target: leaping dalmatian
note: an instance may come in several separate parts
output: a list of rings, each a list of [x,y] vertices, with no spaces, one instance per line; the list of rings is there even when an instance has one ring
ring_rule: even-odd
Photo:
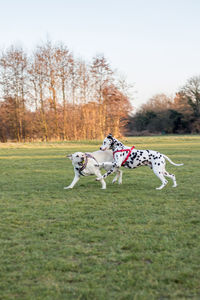
[[[171,161],[171,159],[165,155],[153,150],[138,150],[134,147],[128,147],[118,140],[111,135],[113,134],[109,134],[104,140],[100,150],[104,151],[110,149],[113,151],[113,158],[114,158],[113,162],[106,162],[101,164],[102,167],[106,167],[110,166],[112,168],[106,172],[102,177],[102,179],[106,178],[106,177],[114,172],[122,166],[126,168],[133,169],[142,166],[148,166],[152,169],[156,176],[160,179],[162,183],[160,187],[155,189],[160,190],[169,182],[164,178],[167,177],[173,180],[173,187],[177,186],[175,175],[167,172],[165,168],[166,163],[165,158],[172,164],[176,166],[181,166],[184,164],[177,164]],[[96,179],[100,181],[100,178]]]

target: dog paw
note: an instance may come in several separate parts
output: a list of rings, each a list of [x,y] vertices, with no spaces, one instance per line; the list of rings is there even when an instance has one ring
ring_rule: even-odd
[[[72,189],[72,187],[68,186],[66,187],[63,188],[65,189]]]
[[[156,188],[156,190],[160,190],[164,188],[164,186],[159,186],[161,187]]]

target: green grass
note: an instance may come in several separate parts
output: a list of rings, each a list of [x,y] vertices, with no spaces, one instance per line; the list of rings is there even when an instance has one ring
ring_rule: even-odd
[[[155,149],[167,155],[175,162],[184,162],[184,167],[175,167],[167,163],[167,170],[174,172],[177,178],[178,187],[174,189],[171,181],[161,192],[154,189],[160,185],[160,181],[149,168],[143,167],[132,171],[124,169],[122,185],[112,185],[113,176],[107,177],[107,190],[100,190],[101,184],[95,181],[93,176],[82,178],[72,190],[64,190],[63,187],[70,184],[73,178],[73,169],[70,161],[65,158],[65,154],[77,151],[92,151],[98,149],[101,143],[100,141],[72,143],[0,144],[0,300],[11,299],[53,299],[100,299],[200,299],[200,154],[200,136],[166,136],[164,137],[137,137],[124,140],[127,145],[134,145],[139,149]]]

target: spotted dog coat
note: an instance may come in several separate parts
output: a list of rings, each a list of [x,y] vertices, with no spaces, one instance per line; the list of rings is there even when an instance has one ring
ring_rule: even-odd
[[[156,189],[161,190],[168,182],[165,177],[171,178],[173,182],[173,187],[177,186],[175,175],[168,173],[165,169],[165,163],[166,165],[165,158],[172,164],[176,166],[180,166],[184,164],[176,164],[171,161],[167,156],[156,151],[150,150],[139,150],[131,148],[126,146],[115,138],[110,134],[104,140],[102,145],[99,149],[104,151],[110,148],[113,152],[114,161],[112,164],[112,168],[105,173],[101,178],[105,178],[117,169],[123,166],[127,168],[133,169],[142,166],[148,166],[152,169],[155,174],[162,182],[161,186]],[[111,165],[111,163],[104,163],[101,165],[106,166]]]

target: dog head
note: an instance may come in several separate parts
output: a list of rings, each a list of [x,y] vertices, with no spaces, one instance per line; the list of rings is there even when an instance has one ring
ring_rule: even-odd
[[[100,150],[104,151],[107,150],[112,149],[113,146],[116,141],[115,138],[112,137],[112,134],[109,134],[104,140],[102,146],[101,145]]]
[[[85,160],[85,154],[82,152],[75,152],[75,153],[67,155],[67,159],[68,157],[72,162],[73,165],[77,165],[82,166],[84,164]]]

